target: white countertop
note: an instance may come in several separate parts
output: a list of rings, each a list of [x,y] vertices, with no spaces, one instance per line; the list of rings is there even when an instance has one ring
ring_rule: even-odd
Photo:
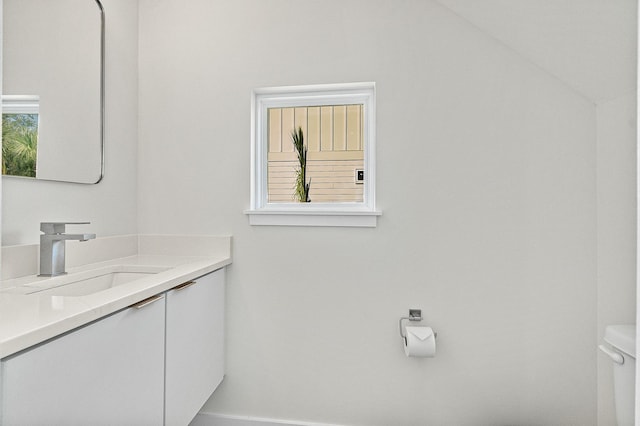
[[[170,289],[180,284],[231,264],[231,254],[213,254],[205,256],[139,255],[119,258],[68,269],[69,274],[112,265],[128,265],[161,267],[169,269],[134,281],[89,295],[72,297],[31,294],[20,294],[20,285],[40,279],[34,276],[23,277],[0,282],[0,358],[3,358],[132,305],[140,301]]]

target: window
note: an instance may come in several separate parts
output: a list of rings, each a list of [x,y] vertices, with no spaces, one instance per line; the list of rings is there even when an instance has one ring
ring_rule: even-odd
[[[247,211],[252,225],[345,226],[376,226],[377,217],[381,214],[375,207],[375,83],[355,83],[348,84],[264,88],[254,90],[252,101],[252,153],[251,208]]]
[[[15,96],[3,95],[2,100],[2,174],[7,175],[27,177],[36,177],[37,152],[38,146],[39,108],[39,96]]]

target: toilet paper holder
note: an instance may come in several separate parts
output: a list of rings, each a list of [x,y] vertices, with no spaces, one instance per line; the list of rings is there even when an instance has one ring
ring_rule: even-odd
[[[399,331],[402,338],[406,340],[406,336],[403,329],[403,321],[407,320],[413,322],[422,321],[421,309],[410,309],[409,312],[409,316],[407,317],[401,317],[399,321]],[[437,338],[437,332],[434,331],[434,337]]]

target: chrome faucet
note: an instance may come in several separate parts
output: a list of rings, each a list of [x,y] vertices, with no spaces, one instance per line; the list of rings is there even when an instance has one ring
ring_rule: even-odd
[[[40,235],[40,272],[39,276],[56,276],[66,274],[65,269],[65,240],[74,240],[85,241],[96,238],[96,234],[65,234],[65,225],[70,224],[88,224],[91,222],[40,222],[40,229],[44,234]]]

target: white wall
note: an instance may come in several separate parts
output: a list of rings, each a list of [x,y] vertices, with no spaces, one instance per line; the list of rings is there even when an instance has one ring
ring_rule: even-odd
[[[596,424],[596,111],[594,105],[434,2],[429,0],[391,1],[195,0],[140,0],[140,111],[139,232],[234,235],[234,262],[228,273],[227,374],[224,383],[204,407],[210,412],[355,425],[480,424]],[[378,201],[384,213],[376,229],[250,227],[243,211],[249,204],[250,91],[253,87],[376,80],[378,93]],[[422,308],[428,323],[439,332],[437,358],[407,360],[402,350],[396,321],[411,308]],[[272,45],[285,46],[274,53]]]
[[[635,323],[636,306],[636,270],[635,266],[636,246],[636,179],[636,91],[625,96],[599,104],[597,110],[597,211],[598,249],[597,262],[598,292],[597,296],[598,310],[598,341],[602,340],[606,325]],[[601,425],[615,424],[615,411],[613,395],[612,361],[605,354],[598,354],[598,420]]]
[[[91,221],[91,225],[75,229],[79,231],[94,232],[101,236],[135,233],[137,224],[137,182],[136,178],[137,158],[137,2],[126,0],[103,0],[106,17],[106,81],[105,178],[97,185],[83,185],[3,177],[2,198],[2,245],[38,243],[40,221]]]

